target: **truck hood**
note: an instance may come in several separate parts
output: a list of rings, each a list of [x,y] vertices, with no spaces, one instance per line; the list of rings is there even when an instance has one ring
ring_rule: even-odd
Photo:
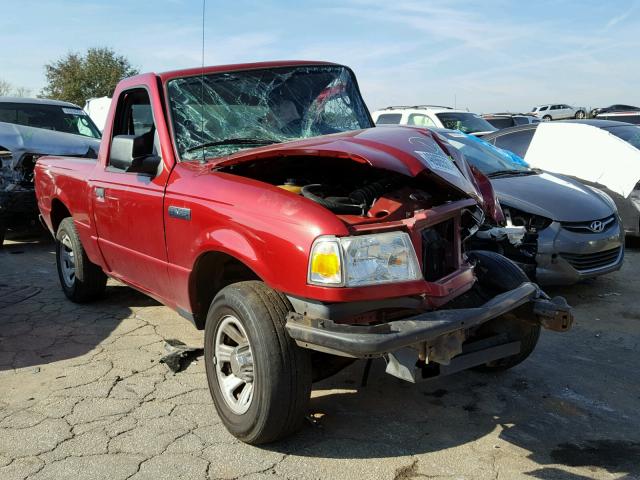
[[[559,222],[575,222],[588,221],[604,218],[614,213],[614,209],[605,199],[583,184],[565,177],[546,173],[537,175],[506,177],[492,179],[493,186],[501,203],[505,206],[509,206],[529,213],[542,216]]]
[[[100,144],[99,140],[79,135],[8,123],[0,122],[0,146],[10,151],[14,162],[18,162],[24,153],[30,153],[46,155],[87,156],[97,156]]]
[[[374,128],[345,132],[239,151],[231,155],[212,160],[214,168],[283,156],[310,156],[343,158],[413,177],[424,174],[432,176],[482,204],[483,198],[470,167],[444,138],[428,130],[402,126],[396,127]]]

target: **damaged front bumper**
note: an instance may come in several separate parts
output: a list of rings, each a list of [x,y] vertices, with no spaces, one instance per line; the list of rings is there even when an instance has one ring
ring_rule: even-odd
[[[547,228],[539,232],[537,253],[535,258],[536,264],[536,280],[542,285],[569,285],[585,279],[602,275],[619,270],[622,266],[624,258],[624,242],[625,236],[622,224],[618,217],[611,227],[600,233],[580,233],[568,230],[558,222],[554,222]]]
[[[516,288],[496,296],[479,307],[430,311],[399,320],[373,325],[354,325],[335,322],[329,319],[312,317],[303,313],[291,312],[287,318],[286,328],[290,336],[302,347],[348,357],[365,358],[378,357],[403,348],[436,341],[456,332],[463,332],[517,309],[518,317],[537,323],[548,329],[565,332],[571,328],[573,321],[572,309],[561,296],[550,300],[534,283],[526,282]],[[490,360],[483,358],[482,363]]]

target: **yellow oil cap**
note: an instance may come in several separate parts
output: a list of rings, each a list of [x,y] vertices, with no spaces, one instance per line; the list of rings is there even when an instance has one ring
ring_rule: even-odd
[[[284,189],[293,193],[300,194],[302,188],[303,187],[289,183],[282,185],[278,185],[278,187]]]

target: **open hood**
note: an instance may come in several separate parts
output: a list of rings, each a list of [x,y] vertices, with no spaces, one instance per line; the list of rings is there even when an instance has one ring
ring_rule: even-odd
[[[640,180],[640,151],[627,142],[606,130],[590,124],[574,122],[545,122],[538,125],[524,158],[529,165],[551,172],[574,177],[593,183],[599,184],[624,197],[628,197]]]
[[[340,158],[346,158],[378,168],[403,174],[408,176],[429,175],[483,204],[483,195],[470,168],[453,147],[449,146],[443,138],[427,130],[410,127],[387,127],[345,132],[244,150],[211,161],[215,168],[247,162],[285,156],[316,156]]]

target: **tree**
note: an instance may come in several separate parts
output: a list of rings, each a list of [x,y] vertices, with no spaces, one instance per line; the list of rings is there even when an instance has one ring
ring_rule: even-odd
[[[12,85],[8,82],[4,80],[0,79],[0,96],[5,96],[9,95],[12,89]]]
[[[28,97],[32,91],[25,87],[15,87],[10,83],[5,80],[0,79],[0,96]]]
[[[84,55],[78,53],[70,52],[60,59],[44,66],[47,84],[41,92],[41,97],[52,98],[71,102],[81,106],[85,104],[86,100],[94,97],[111,96],[117,84],[121,79],[137,74],[138,70],[132,66],[126,57],[117,54],[111,48],[89,48]]]

